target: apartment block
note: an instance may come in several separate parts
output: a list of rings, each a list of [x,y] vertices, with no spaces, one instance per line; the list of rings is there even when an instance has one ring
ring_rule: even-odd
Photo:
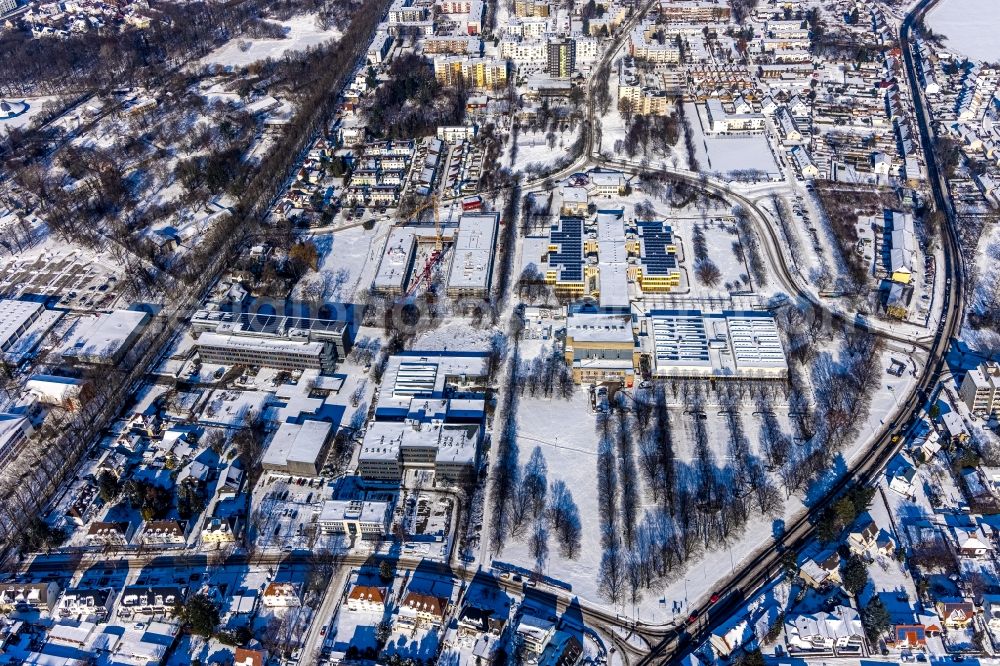
[[[989,362],[967,372],[960,388],[960,397],[974,414],[994,416],[1000,414],[1000,363],[994,362]]]

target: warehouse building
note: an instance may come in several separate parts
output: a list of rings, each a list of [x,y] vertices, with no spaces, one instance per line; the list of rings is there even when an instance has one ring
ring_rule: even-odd
[[[40,303],[22,301],[7,299],[0,299],[0,351],[7,352],[45,311],[44,305]]]
[[[263,469],[303,476],[317,476],[322,468],[331,440],[332,424],[323,421],[305,420],[300,424],[290,423],[282,423],[271,439],[262,460]]]
[[[150,318],[147,312],[128,310],[118,310],[99,315],[95,320],[80,323],[81,327],[70,346],[62,351],[64,361],[91,364],[117,365],[139,337]]]
[[[653,374],[658,377],[699,377],[776,379],[786,377],[788,369],[787,361],[774,318],[770,313],[755,311],[726,311],[718,313],[705,313],[699,310],[654,310],[643,320],[640,336],[644,352],[650,356]]]
[[[453,256],[447,284],[447,293],[451,298],[464,297],[477,297],[484,298],[488,295],[492,280],[495,244],[500,218],[499,213],[462,214],[459,224],[457,238],[454,244]]]

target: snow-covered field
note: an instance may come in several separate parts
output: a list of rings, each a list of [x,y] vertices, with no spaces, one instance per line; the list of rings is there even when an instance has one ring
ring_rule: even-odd
[[[377,270],[388,231],[387,223],[378,223],[374,229],[367,230],[360,226],[336,232],[312,235],[310,239],[317,245],[321,256],[318,270],[305,275],[296,289],[305,294],[314,289],[320,291],[325,302],[351,302],[358,288],[370,284]]]
[[[704,131],[698,107],[692,103],[685,103],[685,113],[691,122],[696,155],[701,171],[719,174],[724,176],[737,171],[753,170],[776,177],[780,172],[765,134],[707,135]]]
[[[996,31],[1000,21],[1000,4],[994,0],[940,0],[928,14],[926,18],[928,25],[933,31],[946,37],[946,46],[959,52],[963,55],[976,60],[994,62],[1000,60],[1000,46],[996,39]]]
[[[531,132],[526,130],[521,130],[517,138],[517,153],[510,165],[512,169],[519,171],[541,170],[552,165],[558,160],[567,156],[573,143],[579,135],[579,126],[571,130],[555,132],[555,146],[550,146],[546,131]],[[509,162],[510,152],[506,154]]]
[[[233,39],[200,60],[202,65],[220,65],[230,67],[240,67],[269,58],[279,58],[291,51],[300,51],[340,37],[340,31],[335,29],[323,30],[317,26],[315,14],[304,14],[285,21],[278,22],[287,29],[286,39],[259,39],[253,40]]]
[[[28,108],[24,112],[9,118],[0,118],[0,134],[5,134],[10,129],[18,129],[26,127],[42,110],[45,103],[57,99],[54,97],[38,97],[36,98],[14,98],[6,100],[13,105],[22,103],[27,104]]]

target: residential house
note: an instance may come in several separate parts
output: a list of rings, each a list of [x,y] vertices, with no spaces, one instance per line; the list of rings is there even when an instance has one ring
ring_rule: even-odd
[[[954,411],[950,411],[941,415],[940,420],[951,443],[958,444],[962,444],[970,438],[970,434],[964,420],[958,412]]]
[[[976,614],[976,609],[974,604],[970,602],[950,602],[938,601],[935,607],[936,611],[942,622],[947,629],[964,629],[970,627]]]
[[[963,557],[972,558],[979,558],[986,557],[992,552],[993,548],[988,537],[983,534],[980,529],[973,527],[963,528],[959,527],[954,529],[954,536],[958,554]]]
[[[207,517],[200,534],[203,544],[214,544],[218,545],[223,544],[234,543],[236,539],[236,529],[238,525],[238,521],[236,517],[225,518],[213,517]]]
[[[267,652],[263,650],[236,647],[233,666],[263,666],[267,661]]]
[[[876,547],[876,543],[880,530],[871,517],[866,514],[862,520],[849,532],[847,539],[848,547],[853,554],[863,557],[868,557],[871,551]]]
[[[385,596],[382,588],[364,585],[355,585],[350,592],[347,601],[347,609],[354,612],[379,613],[383,613],[385,609]]]
[[[983,595],[983,607],[984,621],[989,628],[994,631],[1000,631],[1000,595]]]
[[[51,613],[55,607],[60,593],[60,586],[52,581],[47,582],[27,583],[0,583],[0,613],[16,611],[21,612],[37,611]]]
[[[841,556],[835,551],[830,551],[814,558],[808,558],[801,565],[799,575],[807,585],[818,588],[828,584],[834,584],[839,585],[842,581],[840,573]]]
[[[881,530],[876,541],[875,551],[877,555],[888,558],[892,558],[896,556],[897,545],[893,537],[883,530]]]
[[[89,526],[86,538],[88,544],[98,546],[111,546],[120,547],[128,545],[135,533],[135,524],[128,522],[112,522],[96,521]]]
[[[916,478],[916,469],[908,464],[898,469],[892,474],[890,479],[889,488],[904,496],[909,498],[914,496],[916,491],[915,476]]]
[[[103,588],[75,588],[65,590],[58,603],[57,612],[61,618],[87,618],[94,617],[99,621],[104,621],[111,614],[117,594],[113,587]]]
[[[396,622],[405,627],[413,627],[429,625],[435,627],[440,627],[443,623],[448,604],[448,599],[414,592],[408,592],[397,610]]]
[[[172,614],[183,604],[186,596],[186,588],[178,586],[154,586],[132,585],[124,588],[119,606],[119,614],[130,618],[137,615],[151,617]]]
[[[147,545],[174,546],[181,546],[186,543],[187,533],[187,521],[169,520],[148,521],[144,527],[140,539],[142,544]]]
[[[267,608],[290,608],[297,607],[301,605],[297,587],[294,583],[288,582],[271,582],[265,588],[262,597],[263,606]]]
[[[824,654],[843,655],[850,654],[857,655],[861,654],[865,643],[864,632],[858,611],[842,605],[836,607],[831,613],[824,612],[797,616],[786,621],[785,626],[786,643],[790,653],[804,652]]]
[[[458,636],[463,637],[477,637],[487,634],[498,637],[502,634],[505,623],[505,618],[497,616],[492,609],[485,609],[470,605],[468,605],[462,609],[458,619]]]
[[[923,624],[894,625],[893,631],[895,647],[902,649],[909,648],[926,648],[927,632]]]

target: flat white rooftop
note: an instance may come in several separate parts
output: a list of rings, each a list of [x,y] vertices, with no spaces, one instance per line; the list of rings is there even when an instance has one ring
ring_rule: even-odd
[[[323,346],[322,342],[315,342],[259,337],[254,337],[243,335],[229,335],[214,333],[202,333],[199,337],[197,342],[199,347],[208,347],[250,351],[277,352],[315,356],[322,352]]]
[[[93,359],[113,357],[125,346],[131,342],[148,320],[149,314],[145,312],[129,310],[117,310],[98,316],[95,320],[83,325],[74,342],[63,352],[63,356]]]
[[[390,505],[385,502],[353,500],[329,500],[324,503],[319,519],[320,522],[358,521],[372,523],[384,523]]]
[[[491,281],[496,237],[499,221],[499,213],[463,214],[460,220],[448,282],[448,288],[455,289],[488,290]]]
[[[383,290],[402,290],[412,265],[416,244],[414,229],[407,227],[394,227],[390,233],[373,284],[376,289]]]
[[[567,336],[572,338],[574,342],[596,342],[629,343],[634,342],[634,338],[630,315],[601,312],[596,313],[584,312],[576,312],[568,314],[566,323]]]
[[[265,453],[262,462],[265,466],[278,467],[284,467],[291,463],[315,464],[332,431],[332,424],[323,421],[305,420],[301,424],[283,423],[275,433]]]
[[[378,409],[408,409],[412,396],[433,397],[443,397],[444,388],[449,377],[462,378],[474,378],[486,376],[486,354],[481,353],[420,352],[415,351],[392,356],[388,360],[382,383],[382,389],[379,396]]]
[[[780,377],[787,374],[787,361],[775,320],[770,313],[754,311],[728,311],[716,313],[705,313],[699,310],[651,311],[648,320],[647,350],[652,356],[656,373],[661,376],[702,376]]]
[[[38,317],[45,309],[43,304],[39,303],[6,299],[0,299],[0,350],[5,351],[13,344],[28,327],[32,321]]]
[[[624,223],[624,210],[616,209],[612,210],[598,210],[597,215],[599,267],[600,303],[602,308],[627,308],[629,304],[627,265],[628,259]]]

